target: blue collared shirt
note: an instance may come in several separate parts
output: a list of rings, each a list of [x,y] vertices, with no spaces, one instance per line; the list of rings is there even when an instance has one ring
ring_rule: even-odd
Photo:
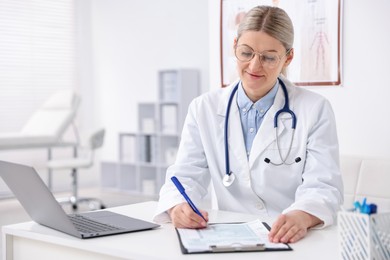
[[[237,94],[237,104],[240,112],[240,116],[244,140],[248,158],[249,156],[253,141],[265,115],[274,102],[274,101],[279,85],[277,80],[272,89],[263,97],[254,103],[249,99],[244,90],[242,86],[242,82],[239,83]]]

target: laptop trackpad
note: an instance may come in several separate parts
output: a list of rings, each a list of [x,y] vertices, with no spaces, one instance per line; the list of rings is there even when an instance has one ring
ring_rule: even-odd
[[[92,212],[81,213],[81,215],[88,217],[107,224],[117,226],[136,231],[137,230],[149,229],[154,228],[160,226],[157,224],[133,218],[123,215],[109,211],[105,210],[104,211],[100,211]]]

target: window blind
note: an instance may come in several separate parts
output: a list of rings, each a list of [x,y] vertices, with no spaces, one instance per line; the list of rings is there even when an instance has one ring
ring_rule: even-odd
[[[20,130],[23,125],[37,108],[51,95],[60,90],[67,89],[74,89],[75,75],[75,17],[74,0],[0,0],[0,132],[12,132]]]

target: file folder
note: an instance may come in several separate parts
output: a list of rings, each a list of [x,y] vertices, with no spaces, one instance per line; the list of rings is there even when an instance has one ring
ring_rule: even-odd
[[[181,250],[183,254],[216,253],[239,252],[251,252],[274,251],[291,251],[292,249],[287,243],[272,243],[268,241],[268,233],[270,229],[269,225],[266,223],[259,220],[245,223],[227,223],[211,224],[205,229],[185,229],[175,228],[179,239]],[[225,241],[218,240],[218,236]],[[199,238],[195,237],[199,234]],[[231,234],[231,236],[226,235]]]

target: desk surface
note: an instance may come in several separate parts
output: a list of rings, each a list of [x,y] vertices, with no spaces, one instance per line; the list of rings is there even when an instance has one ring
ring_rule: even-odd
[[[153,230],[82,240],[32,222],[28,222],[19,224],[4,226],[2,230],[3,236],[3,259],[38,259],[35,257],[54,256],[56,260],[73,258],[78,259],[88,259],[88,256],[98,259],[118,258],[123,259],[183,259],[187,258],[198,259],[218,259],[235,258],[240,254],[245,254],[245,259],[268,259],[314,259],[318,260],[339,259],[339,251],[337,233],[337,228],[333,226],[322,230],[310,230],[308,234],[303,240],[290,245],[294,251],[276,252],[262,252],[228,253],[184,255],[181,252],[178,238],[172,223],[163,224],[160,228]],[[132,205],[110,208],[111,211],[137,218],[151,221],[158,202],[151,201]],[[258,218],[258,216],[237,213],[209,210],[210,222],[225,222],[248,221]],[[265,218],[260,220],[267,221]]]

